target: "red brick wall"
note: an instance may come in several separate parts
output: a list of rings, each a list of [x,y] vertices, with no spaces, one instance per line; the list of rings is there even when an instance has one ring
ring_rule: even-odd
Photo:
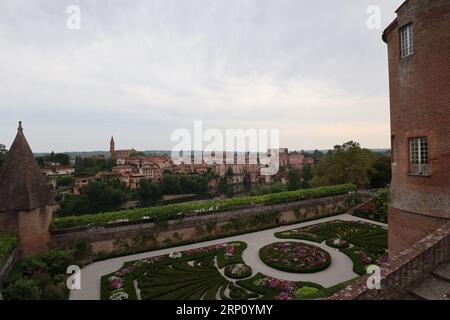
[[[19,247],[20,251],[24,254],[45,252],[48,248],[48,244],[50,237],[49,227],[51,223],[53,212],[53,206],[47,206],[40,208],[34,209],[30,211],[21,211],[18,215],[18,225]]]
[[[435,219],[431,217],[429,224],[425,218],[398,214],[399,210],[433,217],[450,218],[450,45],[450,0],[411,0],[399,9],[397,23],[386,34],[385,38],[388,45],[390,91],[391,121],[391,130],[393,137],[393,176],[390,195],[389,226],[391,235],[390,241],[401,241],[400,245],[392,244],[393,251],[408,244],[419,236],[429,232],[431,226],[436,226]],[[409,176],[409,138],[427,136],[429,147],[429,163],[430,177]],[[398,29],[412,22],[413,30],[414,54],[405,58],[400,59],[400,38]]]
[[[388,219],[388,224],[389,226],[388,231],[389,255],[393,256],[399,252],[409,248],[413,244],[429,235],[431,233],[447,223],[447,219],[433,217],[404,212],[394,208],[390,208]]]

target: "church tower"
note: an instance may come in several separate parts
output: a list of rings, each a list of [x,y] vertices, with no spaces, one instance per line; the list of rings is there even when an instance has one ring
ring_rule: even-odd
[[[115,148],[115,144],[113,136],[112,135],[110,142],[110,156],[113,156],[114,154]]]
[[[4,164],[0,170],[0,231],[10,231],[15,233],[19,239],[19,248],[23,254],[32,253],[36,253],[46,251],[50,236],[49,227],[52,219],[53,213],[56,207],[47,181],[36,161],[34,156],[23,133],[22,123],[19,122],[18,131]]]

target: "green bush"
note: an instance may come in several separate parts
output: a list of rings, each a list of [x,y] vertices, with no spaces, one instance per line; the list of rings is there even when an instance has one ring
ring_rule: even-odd
[[[66,300],[68,297],[67,290],[65,282],[61,282],[54,284],[50,284],[45,287],[42,293],[42,294],[41,298],[47,300]]]
[[[12,253],[16,246],[17,241],[17,237],[13,234],[12,233],[2,232],[4,233],[0,233],[0,265],[4,263]]]
[[[31,279],[26,278],[22,278],[17,280],[6,287],[3,291],[3,295],[6,300],[36,300],[40,299],[41,295],[41,291],[38,281]]]
[[[310,299],[315,298],[320,294],[320,290],[318,288],[306,286],[304,286],[296,290],[295,294],[297,298],[302,299]]]
[[[308,199],[344,194],[357,189],[353,184],[343,184],[345,185],[330,186],[311,189],[305,189],[269,194],[258,196],[240,197],[229,199],[198,201],[189,203],[168,205],[160,207],[156,207],[142,208],[86,215],[62,217],[56,218],[53,224],[53,228],[59,229],[91,225],[103,225],[120,221],[136,221],[140,220],[151,221],[160,221],[181,218],[192,215],[199,215],[257,205],[276,204]]]
[[[41,254],[33,255],[25,258],[22,264],[23,268],[25,274],[30,275],[36,272],[40,273],[43,272],[47,272],[52,275],[56,275],[65,272],[68,263],[68,259],[66,251],[61,249],[52,249],[45,253]]]

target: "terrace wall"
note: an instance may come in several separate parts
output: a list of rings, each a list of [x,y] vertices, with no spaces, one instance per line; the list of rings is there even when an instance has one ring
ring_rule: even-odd
[[[428,275],[438,266],[442,263],[450,261],[450,222],[421,240],[409,248],[390,258],[389,262],[382,266],[381,271],[381,290],[372,289],[368,289],[366,283],[369,275],[362,277],[354,283],[327,299],[334,300],[388,300],[401,298],[406,292],[406,288],[419,282],[427,275]]]
[[[81,242],[90,244],[93,254],[121,254],[154,249],[185,243],[194,242],[265,229],[338,214],[348,211],[355,203],[357,198],[367,200],[367,195],[346,194],[274,205],[263,205],[254,207],[185,218],[178,220],[172,220],[162,223],[117,223],[102,227],[87,227],[57,230],[52,232],[49,246],[66,248]]]

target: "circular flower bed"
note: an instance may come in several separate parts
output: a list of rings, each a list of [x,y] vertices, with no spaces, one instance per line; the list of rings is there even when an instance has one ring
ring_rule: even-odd
[[[326,242],[327,245],[334,248],[341,249],[348,248],[350,245],[351,244],[347,241],[343,239],[337,238],[331,238],[333,239],[328,239]]]
[[[228,277],[234,279],[242,279],[251,276],[252,272],[252,271],[251,267],[242,263],[237,263],[239,264],[232,264],[225,267],[224,274]]]
[[[259,256],[264,263],[273,268],[283,271],[295,273],[312,273],[324,270],[324,269],[328,268],[331,263],[331,258],[328,252],[316,246],[297,242],[276,242],[268,245],[260,249]]]

